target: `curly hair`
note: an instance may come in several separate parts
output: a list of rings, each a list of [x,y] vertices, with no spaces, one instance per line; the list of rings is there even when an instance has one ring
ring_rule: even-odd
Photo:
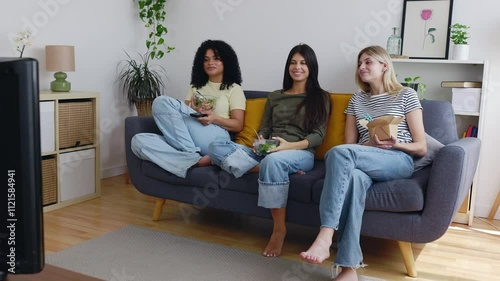
[[[296,111],[296,117],[302,107],[305,107],[305,117],[303,121],[303,125],[306,130],[311,131],[326,123],[328,116],[327,106],[330,106],[330,98],[327,92],[322,89],[318,80],[318,64],[315,52],[311,47],[306,44],[299,44],[291,49],[286,62],[284,72],[283,87],[283,91],[285,91],[292,88],[293,84],[293,80],[289,72],[289,66],[294,55],[298,53],[304,57],[307,66],[309,70],[309,75],[306,84],[306,98],[298,107]]]
[[[193,62],[191,74],[191,85],[198,89],[207,84],[209,78],[204,69],[204,61],[207,50],[211,49],[217,57],[218,56],[223,63],[224,67],[223,74],[223,80],[219,90],[228,89],[231,85],[235,83],[241,86],[242,81],[241,72],[237,56],[235,52],[231,46],[225,42],[220,40],[206,40],[201,44],[196,53]]]

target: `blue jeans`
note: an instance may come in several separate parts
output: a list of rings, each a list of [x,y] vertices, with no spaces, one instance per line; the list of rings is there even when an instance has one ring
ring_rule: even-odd
[[[289,183],[289,174],[294,173],[300,170],[306,172],[312,170],[314,166],[314,154],[305,150],[286,150],[271,153],[265,156],[259,156],[254,153],[251,148],[230,141],[218,140],[211,143],[209,147],[209,155],[212,161],[227,172],[232,174],[237,178],[241,176],[260,163],[259,176],[258,182],[259,188],[258,206],[266,208],[285,208],[288,199]]]
[[[213,124],[205,126],[194,118],[188,114],[196,112],[188,106],[182,101],[166,96],[160,96],[155,99],[152,106],[153,116],[156,124],[162,133],[162,135],[150,133],[141,133],[134,136],[131,142],[131,148],[135,155],[144,160],[151,161],[166,170],[180,177],[185,178],[188,169],[198,162],[203,155],[207,155],[209,143],[217,139],[230,140],[229,132],[217,125]]]
[[[373,182],[381,182],[409,178],[413,172],[413,160],[411,156],[404,152],[397,150],[386,150],[373,147],[354,144],[346,144],[333,147],[325,155],[326,174],[319,207],[322,227],[337,229],[338,239],[338,249],[334,264],[338,266],[357,268],[363,265],[363,258],[359,241],[367,191],[371,186]]]

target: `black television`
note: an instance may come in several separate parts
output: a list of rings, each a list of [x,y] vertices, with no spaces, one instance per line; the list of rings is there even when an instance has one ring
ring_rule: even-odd
[[[0,93],[3,118],[2,137],[5,144],[1,158],[3,163],[4,184],[1,208],[0,241],[0,279],[11,274],[29,274],[41,272],[45,264],[43,226],[40,131],[39,116],[39,91],[38,60],[31,58],[0,58]]]

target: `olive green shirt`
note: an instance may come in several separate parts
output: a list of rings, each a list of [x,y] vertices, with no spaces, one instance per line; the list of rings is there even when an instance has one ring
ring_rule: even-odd
[[[297,142],[306,139],[309,144],[307,150],[314,153],[314,148],[320,145],[323,141],[326,134],[326,122],[321,126],[309,132],[306,131],[302,125],[305,114],[305,107],[302,107],[298,114],[296,115],[296,110],[299,105],[305,98],[307,94],[284,94],[281,89],[270,93],[267,99],[262,119],[260,125],[258,134],[263,136],[265,138],[280,137],[289,142]],[[329,115],[330,109],[328,106],[327,112]]]

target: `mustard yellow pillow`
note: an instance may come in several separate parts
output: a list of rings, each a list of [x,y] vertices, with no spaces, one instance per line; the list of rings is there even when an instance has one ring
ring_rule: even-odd
[[[327,126],[327,130],[325,138],[322,144],[315,149],[315,159],[323,160],[326,152],[334,146],[344,143],[344,139],[345,123],[346,117],[344,113],[352,94],[331,93],[330,95],[331,101],[331,111]]]
[[[254,99],[246,99],[246,108],[244,122],[244,126],[241,132],[236,134],[235,141],[236,143],[248,146],[249,147],[253,147],[253,143],[256,136],[256,132],[259,128],[262,117],[267,99],[268,98],[256,98]]]

